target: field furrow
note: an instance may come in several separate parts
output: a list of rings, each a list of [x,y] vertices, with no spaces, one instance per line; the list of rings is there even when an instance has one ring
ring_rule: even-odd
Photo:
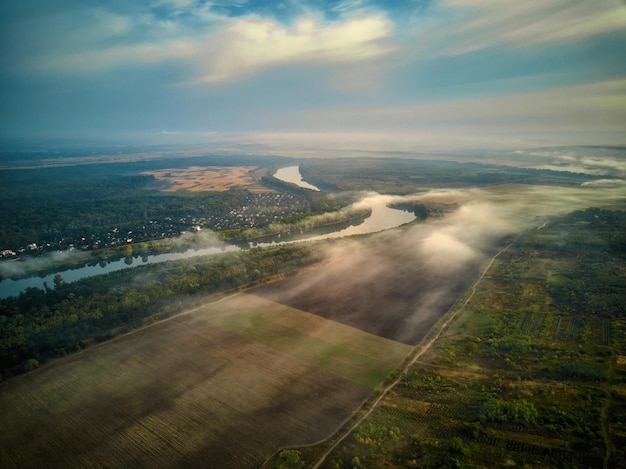
[[[249,295],[239,295],[218,303],[207,305],[190,314],[179,316],[54,363],[0,385],[0,409],[3,439],[0,454],[0,467],[201,467],[256,467],[279,446],[312,442],[325,436],[353,411],[383,377],[402,359],[410,347]]]

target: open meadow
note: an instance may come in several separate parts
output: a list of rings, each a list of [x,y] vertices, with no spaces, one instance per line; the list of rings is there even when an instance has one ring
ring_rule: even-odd
[[[33,372],[0,384],[1,433],[0,466],[7,468],[40,467],[258,467],[278,446],[311,443],[334,431],[360,404],[372,390],[410,351],[410,347],[247,294],[238,294],[52,363]]]

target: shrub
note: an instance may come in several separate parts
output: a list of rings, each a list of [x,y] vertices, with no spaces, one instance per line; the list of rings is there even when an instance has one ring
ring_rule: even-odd
[[[563,364],[557,367],[556,371],[559,376],[566,379],[571,378],[581,379],[587,381],[603,381],[607,379],[607,372],[601,364],[592,362],[580,361],[582,362],[575,362]]]

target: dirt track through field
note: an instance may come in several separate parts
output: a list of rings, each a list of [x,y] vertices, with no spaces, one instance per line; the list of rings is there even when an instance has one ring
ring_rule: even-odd
[[[480,283],[493,264],[497,257],[510,248],[513,243],[510,243],[501,249],[492,257],[480,276],[472,286],[470,294],[459,308],[451,314],[448,317],[439,327],[435,335],[423,345],[418,345],[416,352],[410,361],[406,363],[398,377],[393,382],[383,389],[380,395],[366,412],[335,441],[335,442],[319,459],[312,467],[312,469],[318,469],[326,459],[339,445],[342,442],[367,419],[378,406],[387,393],[400,382],[414,363],[429,350],[447,328],[464,310],[466,306],[474,296]]]

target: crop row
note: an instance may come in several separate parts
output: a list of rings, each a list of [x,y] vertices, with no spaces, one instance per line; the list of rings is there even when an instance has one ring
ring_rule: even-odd
[[[459,436],[459,430],[465,420],[461,417],[459,419],[458,413],[453,407],[445,406],[431,407],[427,412],[415,412],[393,407],[381,407],[372,418],[372,422],[378,425],[386,427],[398,427],[403,435],[407,436],[416,434],[426,438],[448,438]]]
[[[415,434],[424,435],[431,434],[439,428],[446,427],[440,422],[440,418],[431,415],[427,413],[415,412],[389,407],[382,407],[375,415],[373,419],[374,423],[387,427],[395,426],[399,428],[402,434],[407,435]]]
[[[486,434],[482,434],[477,438],[476,442],[482,445],[486,445],[526,454],[538,456],[559,463],[558,465],[562,467],[602,467],[603,462],[600,456],[592,453],[580,452],[572,452],[568,450],[541,446],[511,439],[501,438]]]
[[[545,313],[540,313],[526,312],[523,317],[519,325],[518,329],[518,333],[532,336],[534,338],[538,338],[542,336],[544,332],[546,325],[547,317]]]
[[[483,434],[478,437],[477,441],[482,444],[501,447],[510,451],[514,451],[533,454],[547,454],[550,449],[511,439],[499,438],[485,434]]]
[[[519,326],[519,332],[531,335],[535,338],[543,336],[548,339],[571,342],[572,341],[579,341],[584,335],[584,329],[588,328],[589,335],[588,338],[592,344],[609,346],[611,338],[611,323],[609,319],[605,318],[591,317],[587,319],[587,325],[583,326],[582,318],[576,316],[556,315],[546,328],[545,322],[547,318],[546,314],[536,313],[526,313],[527,315]],[[534,330],[529,326],[530,322],[535,323],[539,320],[527,318],[530,316],[544,316],[541,333],[536,326]]]
[[[611,323],[609,319],[603,318],[597,318],[595,317],[591,319],[591,325],[592,335],[596,344],[598,344],[606,346],[610,346],[611,330]]]
[[[464,402],[474,402],[480,398],[480,392],[474,388],[463,386],[454,381],[430,382],[422,376],[423,381],[411,381],[410,377],[406,378],[400,385],[396,386],[395,391],[404,397],[418,401],[434,403],[459,405]],[[417,370],[416,373],[423,373],[423,371]]]
[[[530,427],[516,424],[500,422],[491,422],[490,427],[495,429],[509,432],[522,433],[536,435],[540,437],[555,437],[554,431],[548,427],[537,425]]]
[[[438,403],[433,403],[428,410],[428,414],[432,416],[435,415],[446,418],[462,420],[466,420],[468,416],[468,411],[466,406],[462,405],[449,405]]]
[[[577,341],[580,337],[580,322],[578,318],[570,316],[558,315],[553,320],[550,330],[548,332],[552,339],[566,341]]]

